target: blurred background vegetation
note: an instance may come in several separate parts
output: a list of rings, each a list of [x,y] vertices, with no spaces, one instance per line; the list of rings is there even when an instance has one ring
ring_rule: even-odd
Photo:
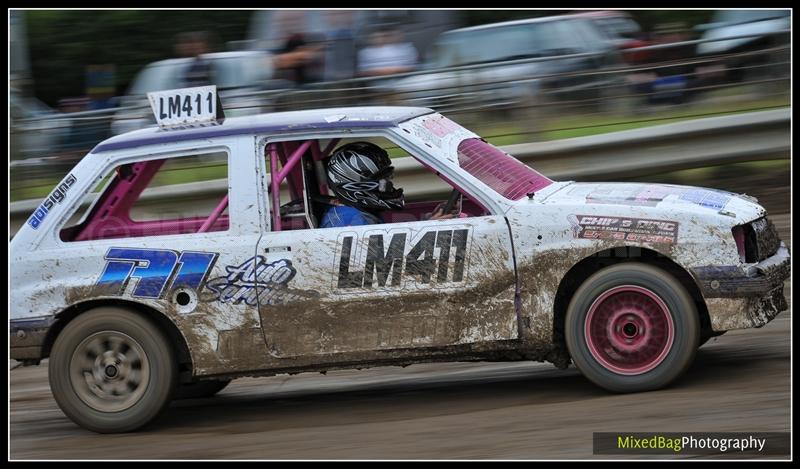
[[[82,95],[85,91],[85,67],[92,64],[114,64],[116,68],[116,95],[123,94],[137,72],[149,62],[175,57],[175,37],[181,32],[201,30],[212,31],[215,50],[224,50],[226,42],[245,40],[252,15],[250,10],[223,11],[137,10],[109,10],[97,11],[75,10],[29,10],[25,15],[30,52],[34,95],[53,107],[61,97]],[[630,14],[648,31],[658,24],[679,22],[689,28],[710,21],[713,10],[629,10]],[[569,13],[569,10],[461,10],[465,25],[475,25],[502,21]]]
[[[84,94],[86,65],[107,63],[116,65],[117,94],[123,93],[136,73],[150,62],[175,57],[175,37],[182,32],[200,30],[213,31],[217,49],[221,50],[226,42],[245,39],[251,11],[150,11],[146,10],[62,11],[26,11],[27,29],[35,96],[53,107],[60,97]]]

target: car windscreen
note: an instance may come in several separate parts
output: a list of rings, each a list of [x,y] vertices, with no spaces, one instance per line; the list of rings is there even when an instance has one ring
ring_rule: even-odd
[[[263,80],[267,79],[267,60],[259,56],[243,56],[239,57],[218,58],[214,60],[214,80],[216,85],[221,88],[232,88],[256,86]]]
[[[179,88],[181,87],[180,79],[183,75],[188,62],[173,62],[175,63],[155,64],[147,66],[138,76],[128,92],[130,96],[143,95],[149,92],[160,91]]]
[[[574,38],[570,39],[564,28],[563,21],[551,21],[553,22],[532,23],[454,32],[443,35],[435,46],[432,61],[437,68],[519,59],[558,55],[561,49],[573,46]]]
[[[534,193],[550,185],[553,181],[499,149],[478,138],[471,138],[461,141],[458,147],[458,158],[459,166],[501,195],[511,200],[518,200],[530,193]]]
[[[595,24],[612,37],[618,37],[633,38],[641,31],[637,23],[629,18],[619,17],[602,17],[594,19]]]
[[[789,10],[720,10],[715,13],[713,23],[733,24],[774,19],[789,16]]]

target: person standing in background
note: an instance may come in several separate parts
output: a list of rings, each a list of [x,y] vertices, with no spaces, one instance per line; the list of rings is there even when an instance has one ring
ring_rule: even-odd
[[[358,57],[358,70],[360,76],[382,76],[413,71],[417,65],[419,58],[417,50],[412,43],[405,41],[402,31],[396,28],[385,28],[387,29],[374,31],[370,36],[370,45],[359,52]]]
[[[209,51],[209,34],[204,31],[183,33],[179,35],[176,48],[179,55],[183,57],[192,57],[193,59],[189,66],[185,70],[181,79],[182,87],[192,87],[212,85],[214,83],[213,70],[210,62],[201,56]]]
[[[304,20],[304,11],[285,10],[276,12],[279,16],[277,23],[281,25],[283,36],[285,40],[284,44],[273,57],[273,63],[278,73],[278,77],[291,81],[296,85],[300,86],[322,80],[322,71],[324,56],[324,43],[322,39],[305,31]]]

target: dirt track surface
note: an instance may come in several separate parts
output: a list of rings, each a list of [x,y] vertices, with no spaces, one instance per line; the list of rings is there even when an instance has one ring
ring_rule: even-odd
[[[587,458],[592,457],[592,431],[790,431],[790,314],[787,310],[762,329],[729,332],[702,347],[689,373],[669,389],[646,393],[622,395],[608,394],[585,380],[573,366],[563,372],[548,364],[528,363],[431,364],[314,374],[238,379],[214,398],[176,402],[153,424],[141,432],[119,435],[99,435],[79,428],[63,415],[50,395],[45,364],[11,370],[10,455],[11,459],[238,459],[492,459]]]

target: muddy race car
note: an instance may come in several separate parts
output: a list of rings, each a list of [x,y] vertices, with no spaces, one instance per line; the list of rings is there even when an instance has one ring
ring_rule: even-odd
[[[97,145],[61,182],[30,217],[10,243],[10,357],[31,365],[48,357],[51,391],[64,413],[81,426],[99,432],[127,432],[149,423],[174,398],[211,396],[237,377],[440,361],[538,360],[565,367],[572,361],[589,380],[612,392],[638,392],[666,387],[689,367],[701,343],[728,330],[761,327],[787,307],[782,288],[790,268],[790,255],[762,207],[751,197],[710,189],[659,184],[558,182],[551,180],[431,109],[402,107],[342,108],[280,113],[224,119],[212,86],[157,93],[150,96],[160,126],[113,137]],[[405,188],[406,204],[381,213],[380,223],[322,227],[321,220],[332,203],[326,164],[337,149],[352,141],[372,141],[396,155],[394,186]],[[437,208],[451,215],[443,219],[430,216]]]

